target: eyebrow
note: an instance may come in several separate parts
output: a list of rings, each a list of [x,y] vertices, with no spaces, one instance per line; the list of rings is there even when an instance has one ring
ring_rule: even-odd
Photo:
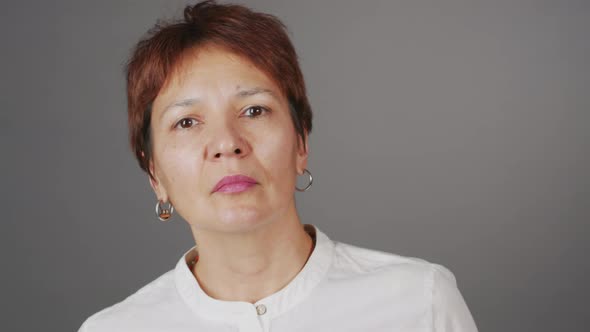
[[[164,109],[160,115],[160,118],[163,118],[164,115],[169,109],[177,107],[186,107],[191,106],[200,102],[200,99],[196,98],[187,98],[189,99],[185,99],[178,101],[174,102],[166,107]]]
[[[267,94],[279,101],[279,99],[275,92],[269,89],[258,87],[253,87],[255,88],[241,90],[236,93],[237,98],[238,97],[242,97],[243,98],[259,94]]]
[[[269,89],[258,87],[253,87],[255,88],[243,89],[238,91],[234,96],[240,98],[245,98],[256,95],[261,94],[268,94],[278,102],[280,102],[280,99],[275,92]],[[200,98],[188,98],[178,101],[174,102],[166,107],[161,114],[160,117],[161,119],[167,111],[172,108],[179,107],[188,107],[192,106],[201,102]]]

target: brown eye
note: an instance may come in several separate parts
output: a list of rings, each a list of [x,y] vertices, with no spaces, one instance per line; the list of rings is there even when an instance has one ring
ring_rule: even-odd
[[[179,126],[183,129],[187,129],[192,127],[196,124],[196,120],[191,118],[182,118],[176,125],[176,127],[180,127]]]
[[[246,109],[246,113],[245,111],[247,117],[253,117],[251,118],[257,117],[261,115],[265,112],[267,112],[267,111],[264,107],[258,106],[253,106]]]

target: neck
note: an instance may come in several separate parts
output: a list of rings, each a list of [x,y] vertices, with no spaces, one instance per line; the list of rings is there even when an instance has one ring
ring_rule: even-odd
[[[192,271],[204,292],[216,299],[228,301],[243,301],[253,303],[280,290],[285,286],[296,276],[306,263],[313,250],[314,244],[310,236],[304,229],[295,211],[293,211],[293,217],[275,221],[247,232],[238,234],[206,231],[193,229],[195,239],[198,244],[198,255],[196,263],[192,267]]]

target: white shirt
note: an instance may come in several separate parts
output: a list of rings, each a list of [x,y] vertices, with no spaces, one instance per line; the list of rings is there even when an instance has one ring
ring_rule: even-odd
[[[316,245],[304,267],[285,287],[253,304],[240,301],[225,301],[212,298],[204,292],[189,268],[188,264],[197,254],[196,246],[187,251],[179,260],[175,268],[159,277],[119,303],[98,312],[88,318],[80,328],[79,332],[157,332],[237,331],[241,332],[344,331],[436,331],[473,332],[477,331],[473,318],[458,289],[454,275],[445,267],[422,260],[355,246],[331,240],[315,225],[305,224],[304,229],[316,238]]]

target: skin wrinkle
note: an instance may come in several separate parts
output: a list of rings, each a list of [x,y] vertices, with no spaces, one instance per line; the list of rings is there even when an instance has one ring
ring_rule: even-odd
[[[237,97],[244,98],[254,96],[258,94],[267,94],[271,96],[278,102],[280,102],[280,100],[275,92],[271,90],[258,87],[247,89],[239,91],[234,95]],[[189,107],[202,102],[199,98],[188,98],[181,100],[177,101],[164,108],[164,109],[161,113],[160,118],[162,119],[169,110],[173,108],[182,108]],[[236,88],[236,91],[240,89],[239,84]]]

